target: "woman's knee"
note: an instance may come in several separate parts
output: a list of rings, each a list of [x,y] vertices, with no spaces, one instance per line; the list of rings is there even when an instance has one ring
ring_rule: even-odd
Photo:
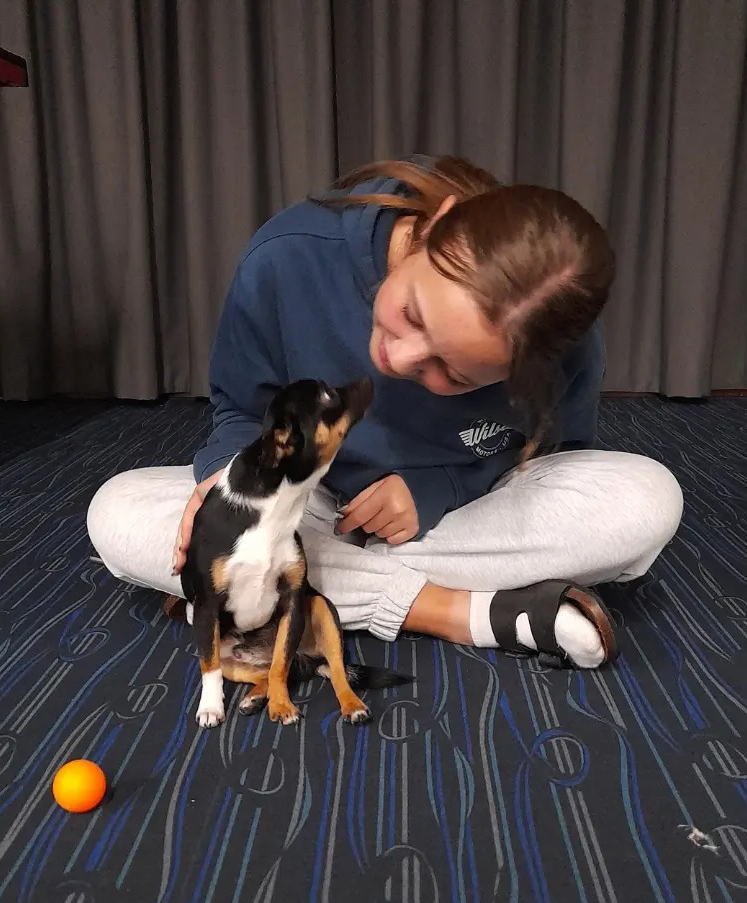
[[[677,479],[667,467],[652,459],[640,455],[626,454],[622,458],[618,491],[610,496],[610,509],[608,514],[613,528],[617,522],[629,537],[634,536],[641,545],[641,554],[663,548],[674,536],[680,524],[683,511],[683,495]]]
[[[109,559],[116,542],[116,531],[125,500],[132,492],[135,472],[118,473],[105,482],[96,492],[89,505],[87,515],[87,530],[92,544],[102,558]]]
[[[89,506],[87,520],[89,535],[95,547],[100,551],[102,545],[118,539],[145,541],[159,539],[163,530],[171,531],[175,538],[180,518],[195,486],[192,470],[189,466],[168,466],[143,468],[122,472],[112,477],[99,488]]]

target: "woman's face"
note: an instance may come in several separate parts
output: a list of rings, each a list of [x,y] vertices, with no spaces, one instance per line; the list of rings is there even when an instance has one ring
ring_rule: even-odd
[[[497,327],[489,323],[468,290],[442,275],[432,264],[425,249],[407,256],[394,266],[378,291],[373,308],[373,326],[369,349],[372,361],[383,375],[418,382],[431,392],[440,395],[458,395],[508,378],[510,359],[510,346],[505,334]]]

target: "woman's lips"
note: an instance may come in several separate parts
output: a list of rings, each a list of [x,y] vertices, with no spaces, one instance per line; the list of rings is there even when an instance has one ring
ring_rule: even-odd
[[[379,343],[378,351],[380,360],[386,370],[391,371],[391,366],[383,338],[382,338]]]

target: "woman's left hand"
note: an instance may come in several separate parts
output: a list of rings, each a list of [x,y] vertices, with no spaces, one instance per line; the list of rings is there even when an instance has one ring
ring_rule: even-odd
[[[385,477],[369,486],[355,497],[342,511],[344,516],[337,526],[337,533],[348,533],[361,527],[366,533],[374,534],[393,545],[405,542],[417,535],[419,528],[417,510],[412,496],[403,477],[394,474]]]

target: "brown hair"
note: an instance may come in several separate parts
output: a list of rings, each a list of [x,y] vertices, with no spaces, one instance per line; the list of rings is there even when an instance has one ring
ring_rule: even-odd
[[[513,350],[508,385],[511,402],[524,413],[528,442],[522,459],[530,457],[541,444],[553,444],[562,353],[588,331],[604,307],[614,273],[614,256],[604,229],[581,205],[560,191],[531,185],[502,185],[489,173],[461,158],[448,156],[436,159],[431,170],[409,162],[384,161],[360,167],[338,181],[334,188],[345,189],[377,177],[391,177],[407,184],[409,196],[362,194],[328,198],[325,203],[376,204],[416,214],[415,240],[446,198],[453,194],[458,202],[432,226],[423,243],[433,265],[448,278],[469,289],[489,321],[506,329]]]

